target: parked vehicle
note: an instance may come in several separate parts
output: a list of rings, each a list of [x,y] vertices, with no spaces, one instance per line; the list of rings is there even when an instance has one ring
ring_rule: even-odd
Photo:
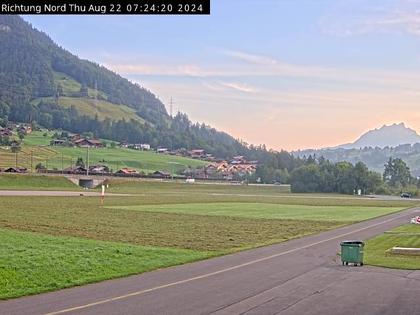
[[[406,192],[402,192],[404,193],[401,193],[400,197],[403,198],[411,198],[411,194]]]

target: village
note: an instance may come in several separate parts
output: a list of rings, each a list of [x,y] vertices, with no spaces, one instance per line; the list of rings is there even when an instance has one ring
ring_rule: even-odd
[[[83,135],[71,133],[63,131],[56,131],[52,136],[48,146],[52,148],[62,147],[73,148],[85,148],[88,150],[103,150],[104,160],[107,154],[106,148],[112,148],[118,150],[122,150],[145,151],[161,155],[180,157],[208,162],[201,167],[187,167],[181,171],[176,172],[166,169],[160,169],[147,173],[137,169],[128,167],[119,168],[114,170],[105,164],[101,163],[89,163],[89,161],[74,161],[71,166],[51,169],[47,165],[37,164],[35,171],[39,173],[55,173],[79,175],[94,175],[128,177],[146,177],[157,178],[217,180],[237,181],[241,181],[254,174],[257,168],[258,161],[249,161],[243,156],[235,156],[228,160],[217,158],[202,149],[196,149],[188,150],[184,148],[176,149],[171,149],[164,147],[153,148],[149,143],[130,143],[123,141],[119,143],[106,141]],[[11,123],[5,128],[0,127],[0,145],[9,149],[11,153],[19,154],[20,148],[24,143],[24,138],[33,132],[31,125],[25,124],[15,124]],[[17,161],[15,165],[11,165],[7,167],[0,168],[0,172],[13,173],[26,173],[31,171],[27,168],[19,166]]]

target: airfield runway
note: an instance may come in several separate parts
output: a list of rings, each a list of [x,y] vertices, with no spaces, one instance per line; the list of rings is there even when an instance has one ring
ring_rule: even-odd
[[[218,314],[300,314],[420,314],[420,271],[407,271],[368,267],[354,267],[342,266],[338,254],[340,241],[351,239],[365,240],[392,228],[408,222],[409,218],[418,213],[418,208],[404,211],[292,241],[180,266],[147,273],[140,275],[83,286],[35,296],[0,302],[0,314],[102,314]]]

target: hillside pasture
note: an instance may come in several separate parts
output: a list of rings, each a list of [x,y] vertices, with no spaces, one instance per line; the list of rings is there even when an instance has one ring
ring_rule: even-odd
[[[17,155],[11,152],[10,148],[6,147],[0,147],[0,168],[14,167],[17,160],[17,166],[29,169],[40,163],[49,168],[60,170],[63,168],[74,166],[80,156],[86,163],[87,159],[87,149],[76,147],[49,146],[53,132],[42,130],[33,132],[25,136],[21,150]],[[199,160],[164,154],[158,154],[153,151],[141,151],[116,147],[115,148],[107,147],[107,148],[89,149],[89,165],[101,164],[106,165],[111,169],[115,171],[123,167],[127,167],[148,173],[158,170],[164,170],[170,173],[180,172],[188,167],[198,167],[207,164],[207,162]]]

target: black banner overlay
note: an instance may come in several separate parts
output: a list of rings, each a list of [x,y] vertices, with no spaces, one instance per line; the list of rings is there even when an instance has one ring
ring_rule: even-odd
[[[107,14],[112,15],[210,15],[210,0],[115,0],[0,0],[0,14],[8,14],[31,15],[37,14],[52,15],[72,14],[75,15],[103,15]]]

